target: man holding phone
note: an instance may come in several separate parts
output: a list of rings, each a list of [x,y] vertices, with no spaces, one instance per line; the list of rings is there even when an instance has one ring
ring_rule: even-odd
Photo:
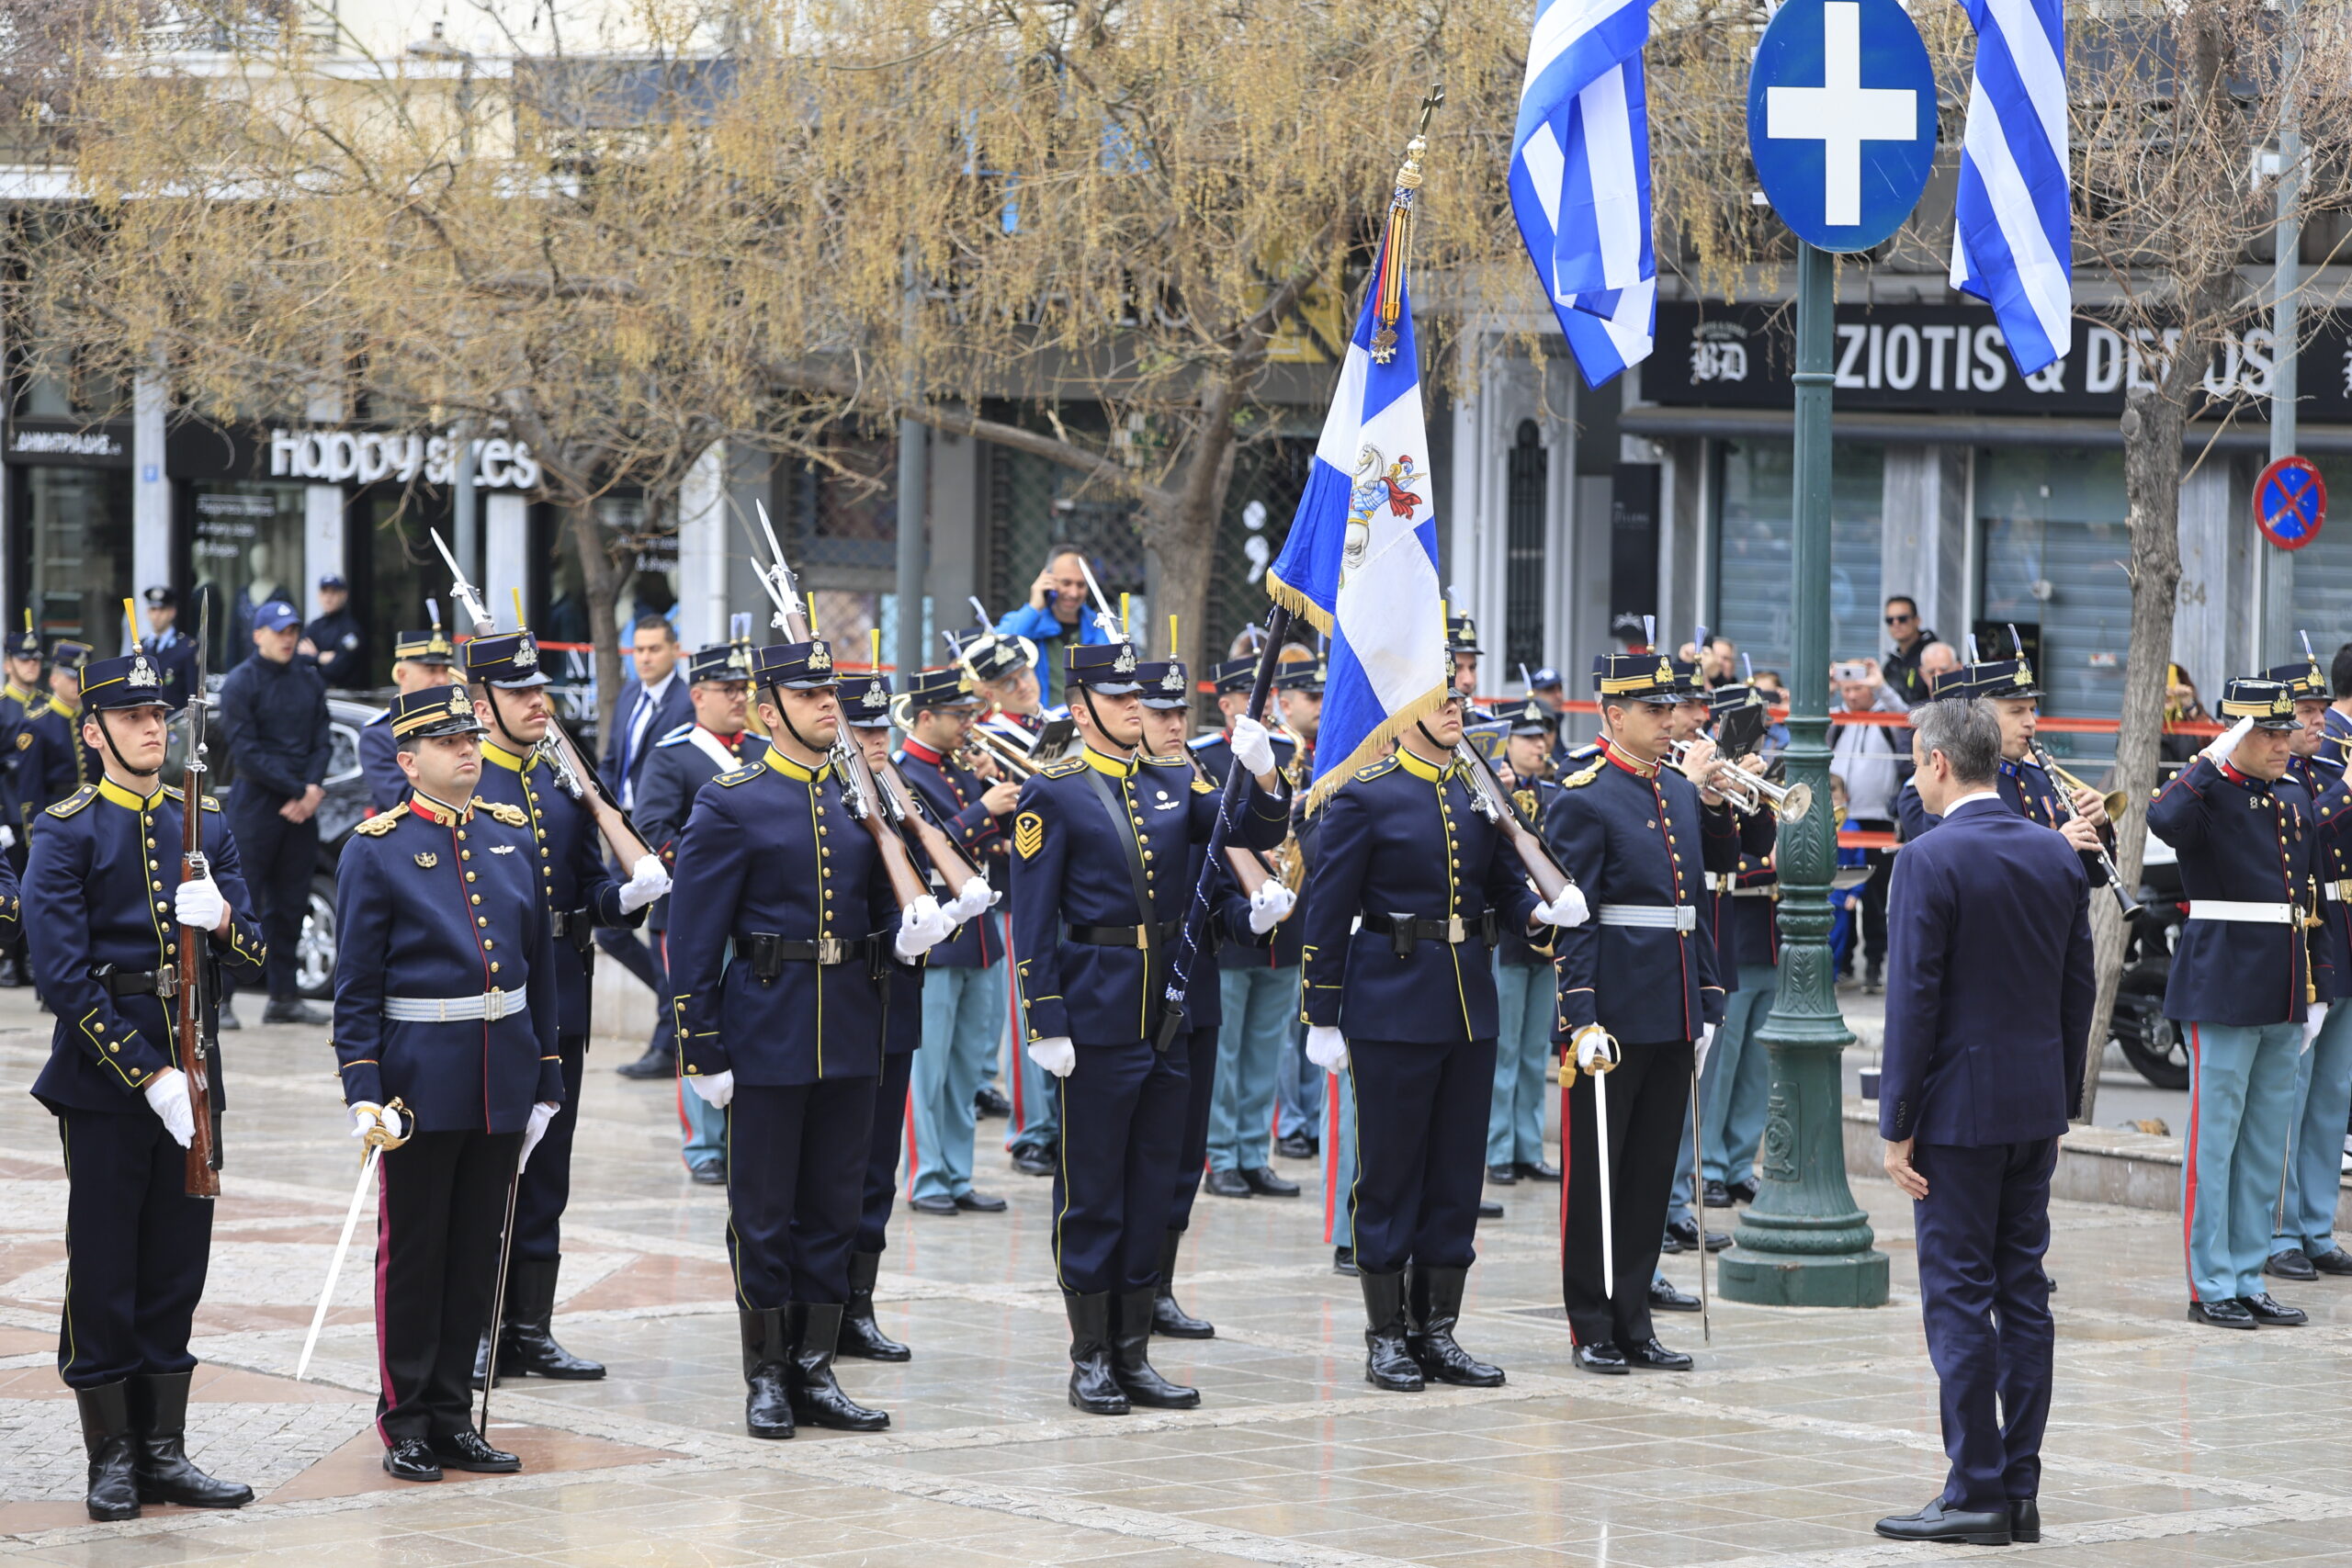
[[[1063,676],[1068,665],[1065,648],[1104,644],[1109,638],[1089,611],[1090,592],[1085,574],[1083,552],[1074,543],[1061,542],[1051,547],[1046,564],[1032,584],[1027,604],[1005,615],[994,629],[1001,636],[1028,638],[1036,648],[1035,671],[1048,707],[1063,703]]]

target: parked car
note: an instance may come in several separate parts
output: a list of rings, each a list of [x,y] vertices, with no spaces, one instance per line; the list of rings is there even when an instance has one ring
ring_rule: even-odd
[[[370,815],[372,809],[358,756],[358,730],[384,711],[381,705],[331,694],[328,699],[331,730],[331,748],[322,801],[316,818],[320,828],[319,852],[297,956],[298,981],[304,997],[319,1000],[331,997],[335,953],[334,913],[334,873],[342,849],[356,824]],[[218,720],[218,692],[208,693],[212,716],[208,719],[207,788],[226,806],[235,788],[235,759],[222,740]],[[165,777],[176,784],[184,776],[187,723],[183,715],[175,721],[173,740],[164,769]]]

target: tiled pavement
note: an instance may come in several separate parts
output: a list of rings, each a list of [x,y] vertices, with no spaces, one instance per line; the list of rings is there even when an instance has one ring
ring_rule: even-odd
[[[496,1397],[497,1438],[529,1461],[525,1475],[400,1487],[381,1477],[368,1425],[373,1347],[364,1292],[340,1291],[310,1382],[289,1378],[356,1168],[321,1031],[252,1030],[230,1038],[232,1113],[191,1436],[198,1457],[265,1494],[237,1516],[156,1510],[128,1525],[91,1526],[77,1505],[78,1438],[51,1361],[62,1260],[61,1168],[50,1117],[25,1095],[48,1034],[23,990],[0,993],[0,1558],[50,1563],[820,1563],[831,1568],[999,1568],[1009,1563],[1509,1566],[1903,1563],[1953,1555],[1876,1540],[1870,1521],[1928,1498],[1941,1476],[1933,1387],[1919,1333],[1906,1211],[1884,1183],[1856,1184],[1894,1265],[1897,1301],[1883,1312],[1808,1313],[1715,1304],[1712,1346],[1691,1318],[1664,1318],[1668,1341],[1699,1353],[1694,1375],[1602,1381],[1573,1373],[1556,1300],[1556,1188],[1501,1189],[1507,1217],[1484,1228],[1464,1339],[1510,1370],[1504,1389],[1385,1396],[1362,1382],[1359,1298],[1318,1243],[1319,1201],[1201,1201],[1181,1293],[1219,1329],[1214,1342],[1158,1346],[1160,1366],[1204,1389],[1201,1411],[1085,1419],[1065,1404],[1061,1312],[1048,1282],[1045,1185],[1005,1171],[983,1122],[983,1184],[1012,1198],[1006,1216],[897,1217],[883,1280],[885,1325],[918,1350],[905,1367],[846,1366],[848,1387],[894,1414],[889,1434],[761,1443],[744,1438],[717,1191],[691,1187],[676,1162],[673,1091],[616,1078],[617,1045],[592,1057],[559,1325],[564,1340],[614,1368],[602,1384],[509,1383]],[[2316,1315],[2307,1330],[2225,1335],[2183,1323],[2177,1221],[2165,1213],[2069,1204],[2056,1216],[2060,1387],[2049,1452],[2044,1543],[2016,1553],[2064,1563],[2248,1563],[2352,1559],[2352,1448],[2343,1413],[2352,1291],[2339,1282],[2279,1290]],[[365,1223],[349,1279],[367,1275]]]

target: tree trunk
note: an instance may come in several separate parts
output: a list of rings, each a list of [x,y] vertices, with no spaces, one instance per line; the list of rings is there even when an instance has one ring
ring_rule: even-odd
[[[1237,452],[1233,421],[1244,400],[1243,382],[1256,369],[1253,359],[1246,370],[1238,361],[1204,389],[1189,459],[1168,503],[1146,503],[1139,525],[1162,602],[1154,606],[1156,615],[1178,615],[1182,657],[1197,679],[1222,650],[1207,644],[1206,613],[1217,526],[1231,483]],[[1147,635],[1146,647],[1157,646],[1158,637]]]
[[[603,746],[609,737],[622,682],[616,612],[622,576],[607,547],[593,499],[577,498],[558,502],[565,512],[582,571],[583,592],[588,603],[595,686],[598,743]]]

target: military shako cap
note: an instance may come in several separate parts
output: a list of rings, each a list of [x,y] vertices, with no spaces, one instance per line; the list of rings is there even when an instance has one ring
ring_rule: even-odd
[[[1136,677],[1141,687],[1143,705],[1156,709],[1177,710],[1188,707],[1191,702],[1190,682],[1185,665],[1180,660],[1146,661],[1138,666]]]
[[[840,694],[844,720],[849,726],[864,728],[888,727],[891,722],[891,683],[888,678],[876,673],[849,675],[841,685]]]
[[[50,660],[56,667],[77,672],[81,671],[94,651],[90,645],[76,640],[61,638],[52,645]]]
[[[1708,693],[1699,682],[1699,666],[1694,662],[1670,658],[1668,661],[1673,672],[1679,699],[1682,701],[1694,701],[1708,697]]]
[[[527,630],[506,633],[493,633],[475,637],[464,646],[467,678],[503,689],[522,689],[549,684],[549,679],[543,670],[535,635]]]
[[[83,667],[82,698],[84,711],[116,710],[153,705],[170,705],[163,691],[163,671],[143,650],[128,656],[90,661]]]
[[[1596,694],[1603,703],[1613,700],[1670,705],[1685,700],[1674,660],[1660,653],[1599,654],[1594,659],[1592,675]]]
[[[1476,629],[1471,617],[1465,614],[1447,616],[1447,649],[1450,653],[1467,653],[1477,654],[1483,651],[1478,646]]]
[[[1260,660],[1256,655],[1222,661],[1210,666],[1208,675],[1216,692],[1219,694],[1246,693],[1252,689]]]
[[[395,695],[390,709],[390,721],[395,741],[453,735],[480,735],[486,732],[464,687],[446,685],[428,687]]]
[[[975,705],[979,701],[972,689],[970,677],[960,668],[951,666],[918,671],[908,687],[910,707],[934,709]]]
[[[1982,661],[1963,666],[1958,673],[1965,682],[1965,696],[2003,700],[2040,698],[2044,694],[2037,683],[2030,662],[2022,658]]]
[[[2295,694],[2286,682],[2264,677],[2237,677],[2227,681],[2219,708],[2219,716],[2225,724],[2251,717],[2256,729],[2290,730],[2301,728],[2294,713]]]
[[[748,682],[752,678],[752,649],[745,644],[722,643],[699,649],[691,656],[688,671],[689,683],[740,682]]]
[[[1138,677],[1139,660],[1132,644],[1123,641],[1115,643],[1075,646],[1069,649],[1066,683],[1105,695],[1135,694],[1142,689]]]
[[[1279,666],[1273,682],[1275,690],[1321,693],[1327,682],[1327,666],[1321,658],[1305,660],[1292,660]]]
[[[964,647],[963,656],[977,679],[992,682],[1001,680],[1023,667],[1035,667],[1037,650],[1030,639],[990,634]]]
[[[1551,733],[1556,727],[1556,716],[1544,704],[1531,696],[1519,703],[1507,705],[1502,716],[1509,724],[1511,735],[1543,735]]]
[[[39,660],[43,657],[43,649],[39,634],[29,627],[9,635],[5,649],[8,657]]]
[[[806,641],[766,645],[752,650],[751,677],[756,685],[805,691],[830,690],[838,684],[833,659],[829,643],[820,637]]]
[[[454,651],[445,634],[436,628],[398,631],[396,635],[393,651],[395,660],[428,665],[451,666],[455,661]]]
[[[2297,701],[2328,701],[2332,694],[2327,678],[2316,664],[2305,660],[2272,667],[2262,672],[2262,679],[2280,683],[2288,687],[2290,696]]]
[[[1713,689],[1709,694],[1711,716],[1718,716],[1731,710],[1751,705],[1766,705],[1765,698],[1751,686],[1745,684],[1728,684]]]

